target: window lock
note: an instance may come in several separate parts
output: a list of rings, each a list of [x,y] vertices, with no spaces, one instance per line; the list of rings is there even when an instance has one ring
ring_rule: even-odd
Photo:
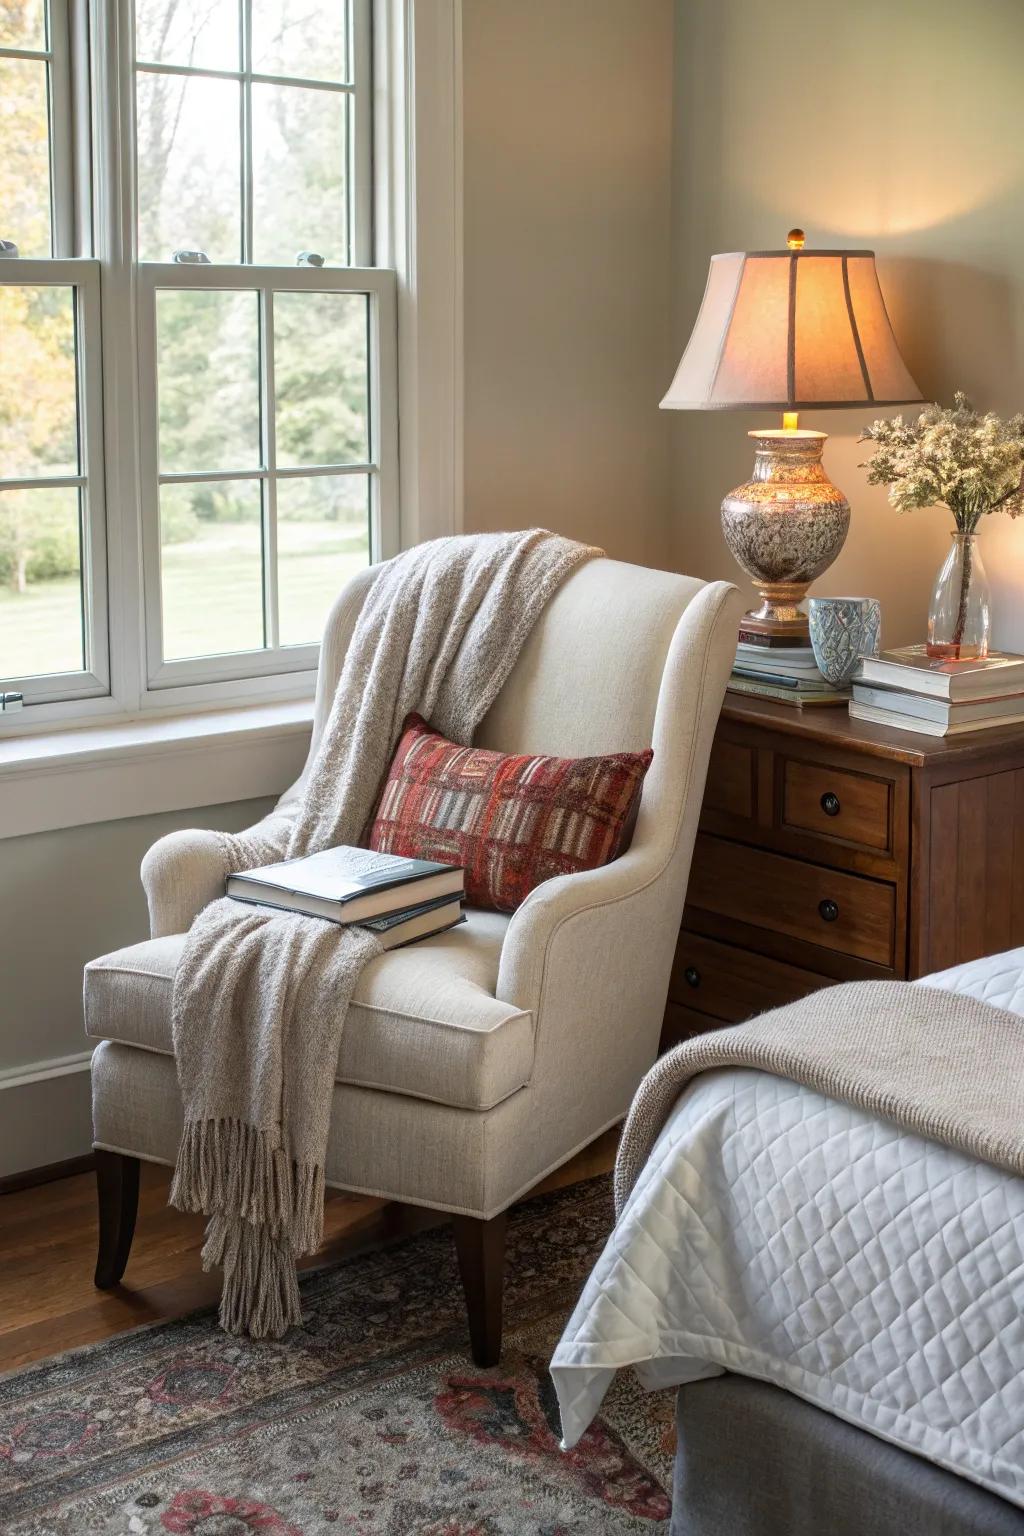
[[[24,702],[23,695],[18,692],[0,692],[0,712],[7,713],[22,710]]]
[[[4,239],[0,239],[0,259],[5,258],[17,258],[19,255],[19,251],[15,242]]]

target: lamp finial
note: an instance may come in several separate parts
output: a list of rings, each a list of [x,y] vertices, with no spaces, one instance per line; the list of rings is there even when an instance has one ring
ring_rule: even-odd
[[[787,235],[787,246],[792,251],[797,251],[802,250],[805,244],[805,235],[803,230],[799,228],[792,228]]]

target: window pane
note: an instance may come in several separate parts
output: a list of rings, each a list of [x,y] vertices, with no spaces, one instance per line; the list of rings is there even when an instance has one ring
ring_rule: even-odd
[[[240,68],[238,0],[136,0],[136,56],[139,61],[231,70]]]
[[[14,240],[22,257],[46,257],[51,255],[49,132],[46,62],[0,57],[0,118],[4,145],[0,158],[0,238]]]
[[[43,49],[45,45],[44,0],[0,0],[0,45],[25,49]]]
[[[0,286],[0,478],[24,478],[78,472],[74,301],[71,287],[21,286]]]
[[[284,467],[368,461],[369,453],[367,378],[367,335],[368,299],[364,294],[310,293],[277,293],[274,298],[274,337],[277,462]]]
[[[261,463],[258,294],[192,290],[161,290],[156,294],[160,455],[160,469],[166,473],[255,468]]]
[[[347,200],[347,94],[320,90],[256,84],[252,85],[254,262],[293,265],[299,252],[309,249],[320,253],[329,264],[348,263]]]
[[[160,493],[161,566],[163,611],[163,654],[165,660],[259,649],[264,645],[262,577],[261,487],[258,481],[224,481],[185,485],[164,485]]]
[[[0,491],[0,676],[10,679],[29,675],[81,671],[84,667],[79,491],[75,488]]]
[[[347,6],[341,0],[252,0],[252,46],[253,68],[256,73],[281,75],[344,82],[347,78],[346,35]]]
[[[369,476],[351,475],[279,480],[277,484],[279,620],[280,644],[287,645],[319,642],[330,605],[351,576],[369,564]]]
[[[137,75],[138,149],[139,253],[142,260],[170,261],[176,248],[204,250],[213,262],[238,262],[241,251],[240,176],[240,87],[236,82],[144,72]]]

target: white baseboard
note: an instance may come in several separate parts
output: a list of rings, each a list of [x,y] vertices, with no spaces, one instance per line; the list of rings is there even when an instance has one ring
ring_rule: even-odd
[[[91,1050],[75,1055],[0,1073],[0,1178],[81,1156],[91,1151],[92,1139],[89,1065]]]

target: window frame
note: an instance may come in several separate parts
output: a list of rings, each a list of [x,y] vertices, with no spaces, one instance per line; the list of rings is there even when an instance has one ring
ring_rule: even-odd
[[[77,474],[44,474],[20,477],[0,477],[0,492],[52,488],[78,489],[84,669],[68,673],[39,673],[4,680],[6,688],[23,694],[26,704],[41,705],[78,701],[108,695],[110,688],[108,632],[107,528],[104,474],[99,263],[91,258],[16,258],[0,260],[0,286],[72,288],[74,306],[77,420],[79,465]]]
[[[74,190],[74,131],[75,103],[72,92],[71,38],[72,20],[70,9],[77,0],[44,0],[44,48],[28,49],[0,44],[0,57],[46,62],[50,222],[50,253],[48,257],[18,257],[18,261],[45,261],[75,255],[76,213]],[[16,238],[16,231],[0,228],[0,238]]]
[[[398,551],[396,379],[395,273],[384,269],[138,264],[139,305],[138,312],[139,407],[142,529],[146,627],[146,691],[162,694],[199,683],[248,685],[272,675],[315,672],[319,644],[280,647],[272,635],[265,649],[168,661],[163,659],[159,489],[163,479],[159,471],[159,409],[156,336],[156,292],[164,288],[259,293],[261,350],[264,354],[263,380],[270,380],[270,396],[261,392],[261,413],[265,421],[273,421],[273,333],[268,321],[265,293],[320,292],[364,294],[368,301],[368,376],[369,456],[367,463],[309,467],[298,470],[269,468],[174,474],[181,481],[249,479],[271,487],[280,478],[300,478],[328,474],[367,474],[370,492],[369,520],[371,562]],[[263,508],[265,584],[276,588],[276,511],[272,490]]]
[[[240,143],[240,176],[241,256],[237,266],[258,265],[252,261],[254,192],[252,88],[254,84],[319,90],[346,97],[352,105],[347,115],[346,186],[352,189],[346,219],[346,259],[333,271],[371,265],[373,250],[372,212],[373,198],[372,110],[372,0],[347,0],[350,23],[347,47],[350,78],[344,82],[255,71],[252,66],[252,0],[238,0],[241,55],[238,69],[136,61],[134,46],[134,0],[120,0],[129,47],[128,68],[133,102],[131,152],[132,188],[137,209],[136,83],[139,73],[228,81],[241,86]],[[212,263],[232,267],[237,263]]]
[[[34,705],[20,712],[0,712],[0,769],[31,772],[37,825],[66,826],[95,818],[91,779],[78,771],[35,773],[71,727],[88,727],[81,740],[116,757],[126,723],[147,720],[153,729],[162,716],[201,721],[203,711],[258,704],[260,719],[312,697],[315,673],[269,674],[246,683],[204,683],[150,692],[145,686],[140,521],[137,496],[139,448],[134,409],[125,420],[116,407],[138,390],[133,272],[121,256],[134,241],[133,214],[122,173],[131,131],[130,45],[119,0],[53,0],[67,11],[72,46],[73,162],[92,174],[76,178],[73,190],[76,250],[97,252],[103,315],[124,314],[125,324],[106,328],[103,364],[103,412],[111,689],[106,695]],[[372,15],[372,101],[363,104],[373,132],[373,258],[379,271],[394,269],[398,335],[398,439],[401,548],[463,527],[462,436],[462,127],[461,0],[365,0]],[[145,775],[153,791],[146,808],[201,803],[182,796],[180,774],[159,775],[154,757]],[[89,36],[105,45],[87,50]]]
[[[320,646],[308,645],[175,662],[162,662],[157,509],[155,295],[157,286],[357,292],[367,295],[370,436],[371,562],[387,558],[399,549],[398,479],[397,282],[392,268],[371,266],[374,210],[372,44],[372,0],[351,0],[349,177],[355,253],[363,265],[315,268],[139,262],[137,255],[137,222],[134,0],[49,0],[51,228],[67,255],[0,261],[0,283],[76,285],[82,478],[89,479],[88,541],[83,534],[83,594],[87,624],[87,672],[4,680],[4,686],[25,696],[25,711],[0,714],[0,736],[43,726],[142,712],[166,712],[310,695]],[[95,256],[71,256],[71,251],[92,245]],[[38,58],[44,50],[3,50]],[[72,60],[71,37],[82,45]],[[252,0],[239,0],[247,15]]]

